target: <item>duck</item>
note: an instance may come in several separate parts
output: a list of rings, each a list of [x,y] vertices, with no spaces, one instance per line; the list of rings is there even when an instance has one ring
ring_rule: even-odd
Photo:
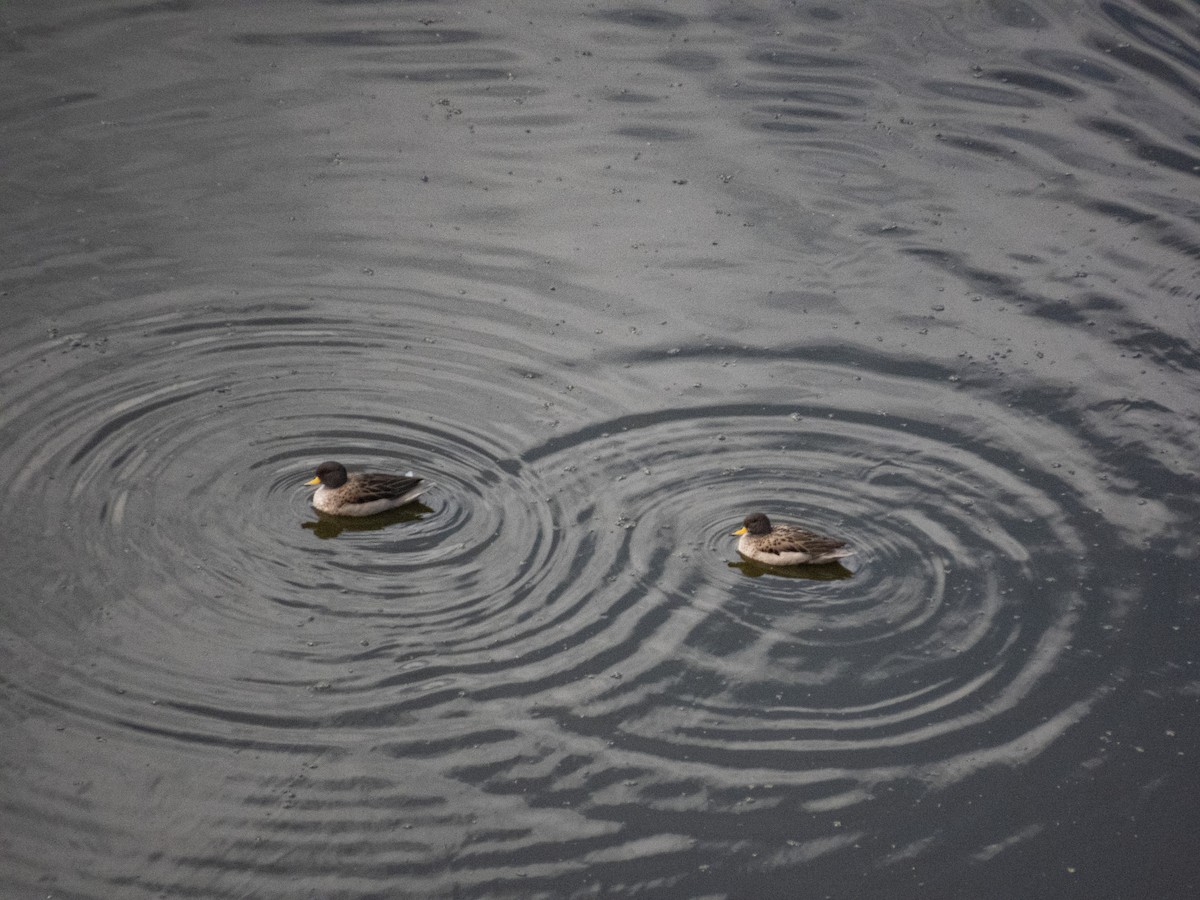
[[[782,567],[830,563],[853,554],[845,541],[821,535],[798,526],[785,524],[773,525],[764,513],[754,513],[745,517],[742,527],[731,534],[740,537],[736,550],[744,557],[764,565]]]
[[[320,512],[336,516],[370,516],[403,506],[413,501],[431,487],[411,472],[401,476],[381,473],[348,473],[344,465],[335,461],[326,461],[317,466],[315,476],[305,485],[320,485],[311,498],[312,506]]]

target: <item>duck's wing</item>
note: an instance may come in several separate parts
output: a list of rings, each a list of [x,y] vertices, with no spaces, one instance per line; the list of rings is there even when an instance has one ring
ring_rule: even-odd
[[[815,558],[823,556],[846,546],[846,542],[815,533],[795,526],[782,525],[774,527],[771,533],[765,536],[762,545],[763,549],[775,554],[802,552]]]
[[[396,498],[408,493],[419,485],[423,479],[417,477],[397,476],[380,473],[362,473],[353,478],[351,482],[353,489],[350,493],[351,502],[362,503]]]

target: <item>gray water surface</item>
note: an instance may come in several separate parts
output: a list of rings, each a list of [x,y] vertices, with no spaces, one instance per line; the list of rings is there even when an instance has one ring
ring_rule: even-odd
[[[0,504],[0,893],[5,897],[150,897],[1193,898],[1200,889],[1197,516],[1200,17],[1185,3],[864,3],[46,2],[0,9],[0,303],[0,429],[5,487]],[[367,522],[318,519],[303,483],[327,457],[361,468],[416,472],[437,486],[404,512]],[[857,550],[846,566],[778,573],[741,562],[730,534],[752,510],[843,537]]]

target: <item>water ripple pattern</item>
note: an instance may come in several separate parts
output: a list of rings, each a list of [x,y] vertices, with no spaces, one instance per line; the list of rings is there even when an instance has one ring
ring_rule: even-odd
[[[1196,627],[1200,343],[1195,292],[1198,58],[1194,10],[1179,2],[1059,4],[1022,0],[961,4],[436,3],[353,0],[266,4],[41,2],[6,4],[0,31],[3,125],[0,400],[4,594],[0,596],[0,896],[68,898],[760,898],[1179,898],[1199,896]],[[434,485],[418,504],[369,521],[318,517],[304,483],[327,458],[358,468],[415,472]],[[841,565],[772,571],[738,558],[732,533],[754,510],[846,539],[856,552]]]
[[[564,705],[551,704],[564,727],[597,735],[617,734],[622,745],[679,761],[735,759],[750,767],[778,768],[771,777],[784,780],[838,754],[842,765],[878,759],[899,745],[929,745],[974,729],[978,765],[1024,734],[1023,716],[1013,714],[1039,693],[1039,709],[1057,692],[1052,674],[1080,630],[1099,627],[1079,622],[1087,537],[1072,522],[1081,518],[1056,470],[1031,468],[1013,449],[982,445],[952,428],[880,414],[849,414],[806,405],[745,405],[663,411],[621,419],[552,441],[524,457],[560,482],[557,496],[594,565],[573,575],[577,584],[592,585],[587,614],[606,621],[594,655],[600,663]],[[845,577],[830,576],[827,567],[781,573],[738,561],[731,547],[741,513],[758,510],[851,539],[857,552]]]
[[[8,521],[23,523],[15,539],[30,546],[29,562],[74,556],[89,574],[76,586],[51,577],[45,588],[66,620],[93,612],[93,588],[169,645],[182,644],[184,661],[168,661],[151,639],[127,644],[121,677],[156,695],[177,678],[176,702],[260,669],[261,658],[312,657],[315,668],[294,681],[298,687],[356,684],[361,676],[337,675],[346,659],[393,658],[408,651],[470,653],[521,626],[517,602],[557,555],[547,490],[516,459],[503,423],[491,424],[494,411],[519,408],[527,421],[548,421],[553,409],[575,402],[564,386],[541,379],[523,363],[535,352],[511,344],[482,354],[466,320],[450,331],[421,323],[410,306],[406,322],[348,321],[309,304],[270,303],[239,315],[216,311],[130,322],[118,331],[55,332],[26,348],[9,371],[22,374],[23,392],[9,397],[2,426],[8,438],[10,482],[1,510]],[[316,463],[332,456],[358,468],[415,470],[435,485],[419,502],[384,518],[350,521],[319,516],[309,506],[308,480]],[[316,617],[355,620],[355,648],[332,658],[295,649],[295,635],[271,631],[281,622],[301,624]],[[222,715],[246,716],[256,703],[260,674],[243,682],[245,693]],[[42,536],[58,533],[57,509],[71,510],[71,520],[51,555],[33,551]],[[189,648],[225,643],[233,670],[213,671],[211,659]],[[437,414],[452,403],[460,416],[473,407],[487,429]],[[37,630],[44,625],[39,615],[15,626]]]
[[[1174,514],[1132,490],[1112,491],[1083,443],[1067,461],[1036,452],[1072,443],[1051,420],[1034,421],[989,402],[936,415],[960,389],[952,376],[881,357],[855,370],[817,350],[741,356],[736,401],[708,399],[728,354],[714,347],[656,349],[599,360],[569,386],[530,376],[518,362],[530,349],[510,335],[481,358],[472,327],[442,330],[417,313],[400,330],[380,321],[341,322],[317,302],[144,320],[118,334],[52,335],[19,355],[27,387],[5,410],[14,477],[1,512],[31,540],[57,531],[44,510],[70,508],[74,518],[45,564],[66,556],[86,561],[87,582],[46,576],[42,602],[11,627],[46,654],[35,663],[72,690],[28,697],[77,727],[130,730],[165,746],[221,746],[331,761],[367,749],[372,777],[402,805],[430,803],[430,818],[417,817],[442,842],[468,841],[473,829],[449,814],[453,796],[519,796],[534,780],[541,796],[570,798],[571,814],[555,827],[620,859],[639,852],[610,841],[605,824],[629,804],[654,815],[706,817],[719,832],[733,826],[749,779],[761,808],[793,805],[812,819],[796,845],[821,856],[843,818],[869,817],[880,792],[908,794],[916,783],[947,789],[996,764],[1026,765],[1083,719],[1114,688],[1113,639],[1129,612],[1130,585],[1097,583],[1094,546],[1136,554],[1148,512],[1169,532]],[[417,470],[438,486],[416,504],[381,521],[321,519],[308,507],[305,480],[316,462],[335,454],[352,464]],[[731,532],[755,510],[846,538],[857,551],[844,565],[770,571],[738,558]],[[677,402],[621,415],[595,416],[613,397],[650,396],[665,360],[685,385]],[[43,628],[61,642],[90,620],[105,648],[85,667],[53,660]],[[547,420],[539,437],[481,412],[496,402],[538,422],[552,410],[584,425],[569,430]],[[402,761],[439,786],[424,802],[383,772]],[[489,385],[479,418],[449,419],[436,411]],[[318,809],[342,806],[345,784],[326,784]],[[185,864],[205,874],[224,864],[205,849]],[[237,825],[250,841],[270,826],[255,815]],[[483,883],[493,876],[468,864],[462,877]],[[410,848],[412,861],[434,852],[423,842]],[[498,837],[505,854],[529,852]]]

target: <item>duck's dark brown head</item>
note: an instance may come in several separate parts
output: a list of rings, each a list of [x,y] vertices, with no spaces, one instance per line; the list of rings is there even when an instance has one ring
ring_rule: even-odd
[[[770,533],[773,528],[767,516],[762,513],[754,513],[747,516],[744,520],[743,524],[747,531],[752,535],[760,535]]]
[[[347,471],[342,464],[332,461],[327,461],[320,464],[316,470],[316,477],[307,483],[312,484],[318,484],[334,489],[343,486],[348,480]]]
[[[763,535],[771,532],[772,526],[767,516],[762,513],[754,513],[747,516],[743,522],[743,528],[734,534],[741,534],[748,533],[752,535]]]

